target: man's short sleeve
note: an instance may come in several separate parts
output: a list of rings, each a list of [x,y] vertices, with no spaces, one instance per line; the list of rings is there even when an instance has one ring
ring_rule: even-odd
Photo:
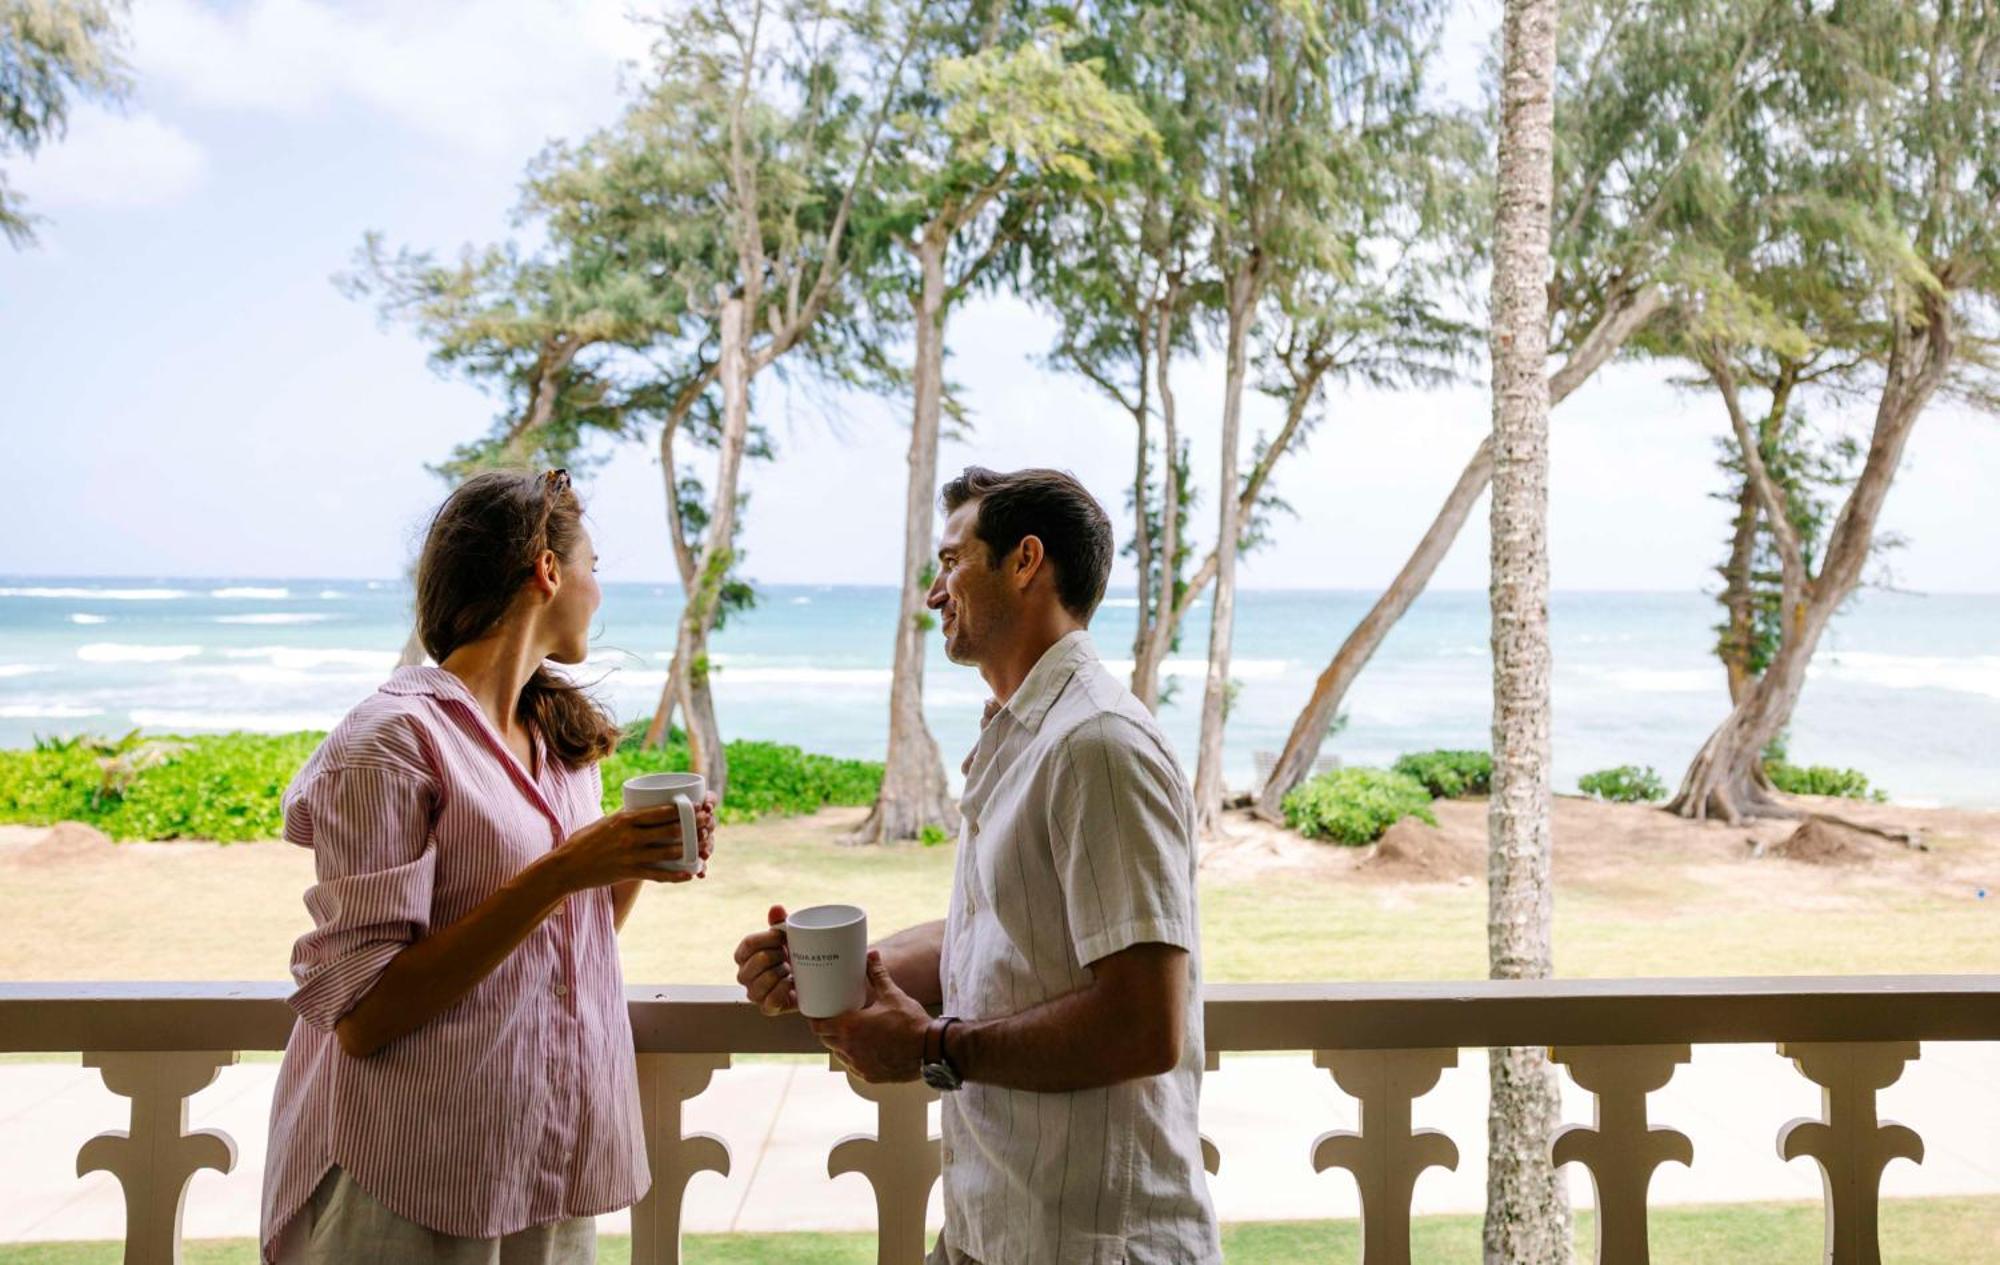
[[[1062,739],[1051,776],[1050,835],[1077,959],[1087,965],[1139,943],[1162,943],[1194,951],[1198,940],[1193,918],[1191,812],[1185,780],[1162,745],[1133,719],[1104,712],[1085,721]]]
[[[429,931],[437,854],[432,835],[434,796],[427,782],[395,770],[365,766],[328,768],[286,796],[285,838],[313,850],[318,881],[304,896],[316,927],[296,941],[290,967],[298,987],[288,1000],[293,1010],[308,1024],[328,1032],[366,994],[395,955]]]

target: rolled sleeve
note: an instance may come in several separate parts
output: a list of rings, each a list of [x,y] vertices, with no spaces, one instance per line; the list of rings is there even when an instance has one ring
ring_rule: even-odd
[[[437,855],[432,833],[435,796],[428,782],[405,773],[372,766],[325,770],[287,798],[285,834],[288,840],[313,849],[318,881],[304,896],[316,927],[295,943],[290,969],[298,987],[287,1001],[304,1022],[327,1032],[369,991],[393,957],[429,931]]]
[[[1191,887],[1192,847],[1188,792],[1176,767],[1143,730],[1131,720],[1109,713],[1090,718],[1064,739],[1053,773],[1050,832],[1076,958],[1087,965],[1139,943],[1161,943],[1192,951],[1198,946]]]

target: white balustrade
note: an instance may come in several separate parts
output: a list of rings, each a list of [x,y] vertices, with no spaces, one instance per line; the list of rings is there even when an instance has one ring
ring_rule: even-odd
[[[878,1265],[920,1265],[925,1256],[925,1217],[930,1191],[940,1174],[941,1140],[929,1130],[929,1106],[938,1095],[921,1082],[902,1084],[871,1084],[848,1072],[847,1077],[852,1092],[877,1105],[877,1134],[845,1137],[835,1145],[828,1159],[829,1177],[860,1172],[873,1186],[878,1212]],[[845,1070],[838,1058],[828,1059],[836,1072]]]
[[[101,1170],[112,1173],[122,1185],[127,1209],[126,1265],[179,1265],[181,1258],[181,1225],[187,1182],[204,1167],[226,1174],[234,1168],[238,1151],[232,1138],[217,1129],[187,1133],[188,1097],[212,1083],[222,1068],[238,1061],[235,1052],[182,1051],[142,1053],[85,1052],[82,1064],[97,1069],[110,1092],[130,1099],[130,1130],[102,1132],[84,1143],[77,1157],[78,1177]]]
[[[1914,1131],[1898,1123],[1877,1121],[1876,1092],[1897,1081],[1906,1063],[1920,1056],[1915,1041],[1868,1044],[1782,1043],[1778,1053],[1792,1060],[1802,1074],[1822,1087],[1822,1120],[1796,1119],[1784,1125],[1776,1138],[1780,1156],[1789,1161],[1806,1155],[1816,1160],[1821,1168],[1825,1209],[1824,1262],[1828,1265],[1881,1265],[1878,1228],[1880,1177],[1888,1162],[1899,1157],[1921,1163],[1924,1144]]]
[[[1684,1044],[1672,1046],[1576,1046],[1551,1049],[1551,1060],[1567,1068],[1572,1079],[1595,1096],[1593,1127],[1564,1126],[1552,1138],[1552,1157],[1555,1164],[1580,1163],[1589,1171],[1597,1194],[1596,1260],[1611,1265],[1647,1265],[1650,1259],[1647,1232],[1647,1192],[1655,1167],[1670,1160],[1689,1166],[1694,1161],[1691,1140],[1675,1130],[1648,1126],[1646,1097],[1669,1082],[1676,1067],[1690,1060],[1690,1047]]]
[[[725,1141],[709,1133],[686,1135],[683,1130],[684,1104],[707,1089],[714,1073],[730,1066],[729,1054],[691,1054],[638,1054],[637,1061],[641,1108],[652,1182],[648,1195],[632,1208],[632,1260],[635,1265],[679,1265],[681,1258],[681,1225],[685,1189],[695,1173],[709,1171],[728,1176],[732,1160]]]
[[[1456,1145],[1440,1130],[1411,1131],[1411,1102],[1432,1090],[1444,1070],[1456,1065],[1458,1050],[1452,1048],[1403,1050],[1319,1050],[1313,1057],[1316,1065],[1329,1071],[1341,1089],[1360,1102],[1360,1131],[1332,1131],[1321,1135],[1312,1146],[1312,1163],[1317,1172],[1340,1166],[1354,1175],[1361,1196],[1362,1265],[1407,1265],[1410,1260],[1410,1204],[1415,1181],[1424,1169],[1435,1166],[1455,1170],[1459,1157]]]
[[[1827,1265],[1874,1265],[1881,1260],[1878,1217],[1882,1168],[1894,1158],[1921,1160],[1924,1144],[1908,1127],[1877,1120],[1876,1093],[1894,1082],[1925,1040],[2000,1040],[2000,976],[1706,980],[1480,981],[1423,984],[1214,986],[1207,993],[1209,1068],[1226,1052],[1308,1051],[1360,1105],[1360,1129],[1321,1134],[1304,1163],[1349,1170],[1360,1189],[1366,1265],[1408,1262],[1412,1186],[1428,1166],[1455,1167],[1458,1148],[1439,1131],[1411,1129],[1412,1102],[1431,1090],[1462,1048],[1542,1045],[1595,1100],[1593,1125],[1565,1127],[1551,1142],[1554,1161],[1585,1165],[1598,1193],[1598,1259],[1609,1265],[1644,1265],[1648,1187],[1659,1163],[1694,1161],[1685,1136],[1648,1122],[1647,1095],[1665,1086],[1694,1044],[1771,1042],[1822,1090],[1822,1118],[1792,1121],[1777,1132],[1781,1157],[1815,1159],[1823,1175]],[[235,1163],[235,1144],[218,1130],[187,1131],[188,1099],[246,1050],[282,1050],[293,1020],[280,985],[135,984],[0,984],[0,1051],[78,1051],[131,1106],[131,1128],[83,1141],[77,1171],[116,1174],[127,1205],[127,1263],[169,1265],[179,1260],[180,1219],[190,1176],[203,1167],[227,1172]],[[824,1053],[802,1021],[764,1019],[732,988],[631,989],[644,1130],[656,1184],[633,1212],[634,1265],[678,1265],[684,1192],[696,1172],[730,1173],[730,1153],[717,1137],[684,1132],[684,1109],[738,1053]],[[915,1265],[925,1254],[925,1212],[943,1157],[927,1116],[934,1095],[920,1084],[875,1086],[848,1077],[851,1091],[876,1106],[877,1132],[838,1141],[828,1157],[828,1176],[858,1172],[872,1184],[878,1214],[879,1262]],[[1202,1160],[1213,1173],[1222,1158],[1206,1136]]]

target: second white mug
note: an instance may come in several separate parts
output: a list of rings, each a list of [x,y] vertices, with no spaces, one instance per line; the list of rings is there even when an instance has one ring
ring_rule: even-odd
[[[846,905],[822,905],[796,911],[783,924],[797,992],[799,1012],[809,1018],[829,1018],[855,1010],[866,1004],[867,921],[863,909]]]
[[[682,858],[660,863],[653,868],[674,872],[697,874],[702,871],[696,810],[705,797],[705,780],[701,775],[690,773],[657,773],[637,776],[626,781],[622,789],[622,805],[628,810],[674,804],[678,805],[682,844]]]

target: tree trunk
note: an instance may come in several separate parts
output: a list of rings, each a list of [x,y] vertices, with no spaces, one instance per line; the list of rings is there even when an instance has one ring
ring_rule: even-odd
[[[1315,684],[1314,692],[1293,727],[1273,770],[1259,791],[1253,809],[1258,817],[1282,825],[1282,799],[1309,773],[1348,689],[1403,615],[1424,590],[1493,477],[1492,436],[1483,437],[1437,515],[1396,578],[1345,639]],[[1548,381],[1549,405],[1552,410],[1576,390],[1664,305],[1664,296],[1657,287],[1649,286],[1611,306],[1589,334]]]
[[[1134,412],[1136,433],[1133,493],[1134,552],[1136,575],[1135,621],[1133,651],[1135,675],[1149,643],[1150,626],[1147,616],[1152,604],[1154,555],[1148,516],[1150,468],[1149,463],[1150,434],[1146,384],[1151,372],[1148,337],[1142,329],[1138,343],[1140,388],[1138,406]],[[1142,315],[1141,326],[1148,324],[1148,318]]]
[[[662,426],[659,449],[669,536],[682,589],[684,604],[692,598],[698,567],[685,535],[679,499],[677,467],[673,447],[681,420],[705,388],[705,379],[689,383]],[[647,749],[657,749],[665,745],[676,706],[684,707],[687,697],[685,674],[681,669],[688,656],[683,624],[677,621],[675,649],[659,701],[642,742]]]
[[[1154,341],[1163,439],[1163,485],[1160,511],[1161,531],[1158,579],[1154,587],[1151,608],[1140,607],[1145,640],[1135,659],[1131,691],[1148,709],[1157,712],[1160,704],[1160,671],[1173,644],[1171,612],[1174,606],[1181,502],[1179,442],[1176,407],[1170,377],[1174,312],[1179,302],[1179,282],[1170,280],[1157,314],[1158,328]]]
[[[428,656],[414,621],[398,659],[397,667],[416,666],[423,664]]]
[[[1225,789],[1223,778],[1223,741],[1228,695],[1240,514],[1238,456],[1241,402],[1246,375],[1246,349],[1257,284],[1254,264],[1244,264],[1231,279],[1228,307],[1226,378],[1218,477],[1217,565],[1194,790],[1197,839],[1212,837],[1218,830]]]
[[[1502,116],[1499,140],[1492,293],[1493,454],[1490,591],[1493,659],[1492,790],[1489,802],[1489,973],[1495,979],[1545,978],[1552,973],[1551,813],[1547,523],[1549,383],[1546,374],[1556,28],[1556,0],[1507,0],[1503,20]],[[1488,1196],[1483,1238],[1486,1262],[1564,1265],[1572,1256],[1570,1214],[1565,1188],[1548,1153],[1560,1109],[1558,1082],[1542,1048],[1491,1050]]]
[[[1809,576],[1786,514],[1782,495],[1766,469],[1725,374],[1718,376],[1763,514],[1776,535],[1785,566],[1780,645],[1770,666],[1697,753],[1667,810],[1685,818],[1738,821],[1745,817],[1797,815],[1772,795],[1762,775],[1762,751],[1791,715],[1819,640],[1833,615],[1860,582],[1882,507],[1914,425],[1950,367],[1955,343],[1948,297],[1926,291],[1922,316],[1897,324],[1867,458],[1829,534],[1819,575]]]
[[[1726,622],[1716,650],[1724,667],[1732,706],[1740,704],[1752,681],[1751,655],[1755,640],[1755,592],[1752,572],[1759,513],[1757,492],[1746,476],[1738,497],[1729,556],[1721,571],[1725,585],[1719,600],[1726,613]]]
[[[1317,680],[1311,698],[1295,722],[1277,762],[1259,793],[1253,809],[1259,817],[1277,823],[1283,822],[1282,799],[1308,775],[1345,694],[1390,631],[1424,589],[1494,474],[1492,438],[1483,439],[1434,521],[1390,586],[1351,632]]]
[[[938,746],[923,715],[923,672],[929,617],[923,574],[933,562],[933,523],[937,493],[937,460],[941,413],[945,300],[944,259],[948,237],[941,227],[931,227],[917,243],[922,282],[915,304],[916,347],[912,431],[908,458],[904,568],[898,612],[890,702],[890,730],[882,786],[872,811],[848,842],[870,844],[920,837],[927,825],[954,834],[959,823]]]
[[[709,684],[708,638],[714,626],[721,592],[733,562],[739,478],[747,440],[751,363],[747,355],[746,304],[740,296],[721,294],[718,326],[720,345],[719,377],[723,395],[722,433],[708,528],[677,633],[676,652],[669,669],[670,688],[677,685],[676,677],[686,680],[685,709],[692,771],[702,774],[720,800],[726,793],[727,757],[715,718]]]

